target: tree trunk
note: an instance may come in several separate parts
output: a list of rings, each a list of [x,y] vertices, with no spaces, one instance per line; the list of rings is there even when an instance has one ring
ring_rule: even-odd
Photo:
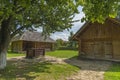
[[[6,51],[2,51],[0,54],[0,69],[4,69],[6,66],[6,61],[7,63],[6,58],[6,54],[7,52]]]
[[[4,69],[6,66],[6,57],[7,51],[10,41],[11,37],[10,39],[10,30],[9,29],[10,25],[9,27],[10,23],[10,19],[8,18],[7,20],[3,21],[2,22],[0,28],[1,26],[0,31],[0,69]]]
[[[6,56],[9,44],[10,40],[10,36],[6,35],[3,36],[6,36],[6,40],[3,41],[0,45],[0,69],[4,69],[6,66]]]

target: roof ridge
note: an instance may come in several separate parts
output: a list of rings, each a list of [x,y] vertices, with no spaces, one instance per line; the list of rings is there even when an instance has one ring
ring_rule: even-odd
[[[12,41],[22,40],[31,41],[44,42],[55,42],[55,40],[53,39],[49,36],[48,35],[46,39],[43,39],[46,37],[42,35],[42,33],[34,31],[26,31],[20,36],[19,40],[16,36],[17,39],[16,39]]]

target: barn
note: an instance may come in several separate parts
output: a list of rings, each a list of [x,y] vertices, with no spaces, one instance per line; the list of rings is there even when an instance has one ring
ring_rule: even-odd
[[[11,48],[12,52],[24,52],[28,49],[33,48],[43,48],[47,51],[50,51],[54,49],[54,47],[55,41],[49,37],[46,37],[46,39],[43,35],[42,37],[42,33],[36,32],[27,31],[25,32],[21,35],[15,36],[12,40],[11,44]]]
[[[83,57],[87,58],[98,59],[115,60],[120,60],[120,21],[118,19],[114,19],[108,18],[108,20],[107,18],[103,24],[95,22],[94,23],[90,22],[86,22],[77,32],[72,38],[73,40],[77,40],[78,41],[79,49],[78,47],[79,51],[79,57]]]

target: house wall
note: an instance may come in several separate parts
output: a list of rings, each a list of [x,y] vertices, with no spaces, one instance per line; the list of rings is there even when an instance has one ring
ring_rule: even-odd
[[[116,59],[120,59],[120,41],[113,41],[113,54],[114,52],[113,57]]]
[[[35,48],[45,48],[46,51],[51,51],[53,47],[53,44],[48,42],[35,42]]]
[[[113,23],[112,21],[108,20],[103,24],[96,23],[92,24],[93,23],[89,24],[89,26],[84,29],[82,33],[81,31],[81,34],[78,35],[79,41],[81,40],[81,44],[78,45],[82,48],[79,50],[80,54],[82,54],[87,57],[93,58],[97,58],[114,59],[112,58],[116,59],[120,59],[120,34],[119,36],[120,32],[120,26],[117,25],[117,23]]]
[[[24,41],[23,44],[23,50],[26,50],[32,48],[45,48],[46,51],[51,51],[53,48],[53,43],[45,42],[36,42],[28,41]]]
[[[11,45],[11,48],[12,52],[22,52],[22,43],[24,42],[20,41],[13,41]]]
[[[53,50],[53,46],[54,44],[53,43],[43,42],[39,42],[25,41],[13,41],[11,45],[11,48],[12,52],[24,52],[28,50],[26,49],[35,48],[45,48],[46,51],[50,51]]]
[[[31,41],[23,41],[23,46],[22,44],[23,50],[24,51],[26,51],[31,48],[35,48],[35,42]]]

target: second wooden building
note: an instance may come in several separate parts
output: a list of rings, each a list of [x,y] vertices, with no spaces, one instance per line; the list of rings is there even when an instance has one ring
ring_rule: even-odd
[[[120,21],[116,19],[107,19],[104,24],[96,23],[98,22],[93,23],[89,22],[86,22],[81,28],[73,37],[73,39],[78,41],[79,45],[79,54],[80,58],[81,56],[89,58],[102,59],[109,59],[120,60]]]
[[[23,52],[27,50],[27,49],[34,48],[42,48],[46,50],[46,51],[50,51],[54,49],[54,47],[55,41],[49,37],[46,37],[45,39],[44,35],[43,37],[41,33],[37,32],[25,31],[27,32],[25,32],[21,35],[19,35],[13,38],[11,44],[11,50],[14,52]]]

